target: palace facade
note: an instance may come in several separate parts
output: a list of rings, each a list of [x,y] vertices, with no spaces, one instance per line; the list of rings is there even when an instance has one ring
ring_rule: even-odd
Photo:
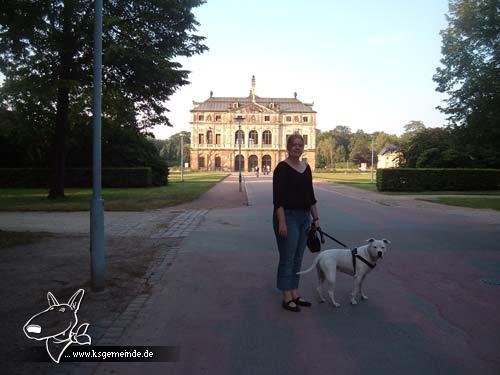
[[[297,94],[292,98],[266,98],[257,96],[255,90],[255,77],[253,77],[249,97],[214,97],[212,92],[207,100],[200,102],[193,101],[193,108],[191,112],[191,147],[190,152],[191,168],[195,170],[215,170],[238,171],[241,164],[241,171],[254,171],[257,166],[263,171],[268,167],[272,171],[278,162],[284,160],[287,155],[286,144],[288,136],[294,133],[299,133],[304,137],[305,145],[303,157],[314,171],[315,162],[316,134],[316,113],[312,108],[313,104],[303,102],[297,99]]]

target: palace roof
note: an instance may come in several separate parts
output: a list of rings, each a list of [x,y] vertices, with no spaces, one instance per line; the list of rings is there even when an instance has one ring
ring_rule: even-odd
[[[236,112],[243,107],[249,106],[255,103],[269,110],[269,112],[287,112],[314,113],[316,112],[312,109],[313,103],[304,103],[296,98],[263,98],[256,96],[254,102],[252,96],[246,97],[212,97],[202,102],[193,102],[194,107],[190,112],[203,112],[207,111],[220,112],[232,111]],[[237,108],[233,107],[237,102]]]

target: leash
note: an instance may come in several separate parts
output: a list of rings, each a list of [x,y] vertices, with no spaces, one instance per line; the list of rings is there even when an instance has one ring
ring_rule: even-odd
[[[354,272],[356,272],[356,259],[360,260],[372,269],[375,268],[376,264],[373,264],[369,262],[357,253],[357,248],[352,248],[354,249],[351,249],[353,268]],[[338,243],[345,248],[349,248],[348,246],[326,233],[319,227],[315,229],[320,233],[321,241],[322,245],[323,244],[325,243],[324,236],[328,237],[329,238]]]
[[[348,246],[336,239],[330,235],[326,233],[319,227],[315,229],[320,233],[321,241],[321,243],[325,244],[324,236],[326,236],[334,241],[338,243],[345,248],[348,248]]]

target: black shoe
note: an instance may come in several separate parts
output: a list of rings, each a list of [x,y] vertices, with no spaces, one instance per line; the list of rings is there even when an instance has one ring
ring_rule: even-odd
[[[294,301],[296,305],[307,307],[311,307],[312,305],[312,303],[308,301],[301,299],[301,297],[297,297]]]
[[[282,303],[282,307],[287,310],[294,312],[299,312],[300,310],[299,306],[297,306],[297,303],[293,300],[291,300],[287,302],[283,301]],[[291,304],[294,304],[294,306],[291,306]]]

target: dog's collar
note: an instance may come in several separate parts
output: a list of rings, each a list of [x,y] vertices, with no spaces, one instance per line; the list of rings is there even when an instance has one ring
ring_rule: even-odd
[[[373,264],[369,262],[357,253],[357,248],[355,248],[351,250],[352,256],[353,270],[355,274],[356,272],[356,259],[358,259],[360,260],[372,269],[375,268],[376,264]]]

